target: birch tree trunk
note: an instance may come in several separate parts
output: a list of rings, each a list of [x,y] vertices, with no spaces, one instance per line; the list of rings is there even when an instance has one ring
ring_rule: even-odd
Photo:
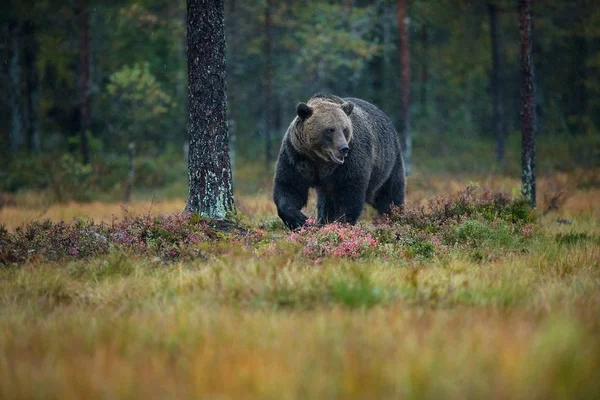
[[[229,153],[226,108],[226,88],[224,7],[223,0],[187,0],[188,74],[188,102],[189,120],[188,124],[189,142],[189,195],[185,211],[198,213],[203,216],[211,218],[225,218],[227,213],[235,211],[233,198],[231,168]]]
[[[522,142],[522,194],[530,203],[532,207],[536,207],[536,187],[535,164],[536,153],[535,140],[535,127],[534,88],[534,73],[532,57],[532,27],[531,0],[518,0],[519,22],[521,48],[520,59],[521,81],[521,110],[520,114],[521,120]]]
[[[403,139],[403,146],[405,171],[407,175],[410,175],[412,168],[412,141],[410,119],[410,101],[411,79],[410,57],[409,38],[409,20],[407,12],[407,0],[397,0],[397,18],[401,72],[401,110],[400,114],[401,124],[401,132]]]

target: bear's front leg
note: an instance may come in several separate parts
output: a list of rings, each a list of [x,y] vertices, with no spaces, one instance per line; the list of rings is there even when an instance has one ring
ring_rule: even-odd
[[[302,188],[302,186],[294,186],[286,183],[278,182],[276,179],[273,196],[277,207],[278,215],[289,229],[294,230],[303,226],[308,218],[300,210],[305,206],[308,199],[308,188]]]
[[[317,224],[322,225],[329,223],[336,222],[335,206],[332,200],[326,196],[324,192],[320,190],[317,190],[317,211],[318,219]]]
[[[338,188],[339,198],[337,199],[336,222],[346,222],[351,224],[355,224],[359,218],[363,210],[366,196],[366,185],[358,185],[356,186],[346,186]]]

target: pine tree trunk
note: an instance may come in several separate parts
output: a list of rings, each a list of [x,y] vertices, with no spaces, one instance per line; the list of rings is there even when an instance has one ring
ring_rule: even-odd
[[[272,104],[272,35],[271,6],[272,0],[266,0],[265,11],[265,20],[264,24],[265,36],[265,46],[264,50],[265,58],[265,104],[264,108],[265,118],[265,158],[268,167],[273,159],[272,150],[272,142],[271,138],[273,129],[272,124],[273,119]]]
[[[505,147],[504,142],[506,132],[503,99],[503,88],[504,84],[503,79],[501,52],[501,39],[498,30],[498,19],[497,8],[495,4],[490,3],[488,6],[490,22],[490,33],[492,53],[491,87],[493,99],[493,114],[495,137],[496,160],[499,165],[503,164]]]
[[[379,53],[375,54],[369,62],[368,67],[370,71],[371,79],[371,84],[373,92],[372,99],[375,104],[380,108],[384,108],[384,95],[383,91],[384,71],[384,65],[383,50]],[[375,20],[371,28],[371,42],[382,44],[384,41],[384,29],[383,25],[384,5],[384,0],[374,0],[372,4],[375,8],[376,12],[375,16]]]
[[[227,88],[228,98],[227,104],[228,112],[229,143],[230,153],[230,161],[233,174],[235,173],[236,163],[236,142],[238,115],[238,83],[236,79],[235,70],[237,63],[238,45],[239,41],[238,22],[239,24],[236,0],[231,0],[229,16],[229,37],[227,37],[228,49],[229,47],[228,67],[231,72],[228,76]]]
[[[399,46],[401,69],[401,108],[400,119],[402,124],[401,129],[403,140],[403,146],[405,171],[407,175],[410,175],[412,168],[412,141],[410,119],[410,101],[411,79],[410,57],[409,38],[409,20],[407,12],[407,0],[397,0],[397,17]]]
[[[532,27],[531,0],[518,0],[519,20],[521,51],[520,61],[521,77],[521,111],[520,115],[521,119],[522,143],[522,194],[530,203],[532,207],[536,207],[536,187],[535,164],[536,151],[535,144],[535,129],[534,84],[534,74],[532,56]]]
[[[78,0],[78,10],[80,34],[80,86],[79,90],[80,134],[80,149],[83,163],[88,164],[90,160],[90,156],[88,142],[87,133],[90,128],[91,120],[89,94],[90,65],[89,56],[90,52],[89,27],[89,13],[86,0]]]
[[[23,119],[27,141],[27,147],[32,152],[39,152],[41,144],[40,139],[39,109],[39,81],[37,71],[37,46],[35,34],[35,27],[31,21],[26,21],[23,25],[24,51],[23,57],[25,92],[24,110]]]
[[[225,55],[226,47],[225,41],[224,8],[223,0],[187,0],[188,73],[189,145],[189,195],[185,211],[198,213],[203,216],[211,218],[225,218],[227,213],[235,211],[233,198],[231,168],[229,153],[225,87],[226,83]]]
[[[21,56],[22,58],[21,26],[18,21],[12,21],[9,29],[10,33],[11,55],[9,66],[9,74],[11,91],[10,95],[11,117],[11,126],[9,136],[9,146],[11,154],[16,154],[21,148],[23,144],[23,133],[24,129],[23,124],[22,108],[23,104],[22,85],[22,77]]]
[[[422,116],[427,120],[429,112],[428,101],[428,92],[429,70],[429,29],[427,25],[423,25],[421,32],[422,54],[421,84],[420,87],[420,103],[421,112]]]

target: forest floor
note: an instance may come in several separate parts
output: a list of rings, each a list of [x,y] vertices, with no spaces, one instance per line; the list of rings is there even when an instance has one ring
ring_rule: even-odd
[[[20,197],[18,205],[0,210],[0,221],[6,228],[0,236],[0,324],[0,398],[88,399],[113,398],[261,398],[284,399],[342,398],[596,398],[600,397],[600,191],[597,182],[598,171],[553,174],[539,180],[539,207],[534,213],[523,209],[522,204],[473,188],[469,181],[516,198],[520,182],[512,177],[484,176],[467,179],[417,175],[408,179],[408,211],[389,220],[374,220],[370,209],[357,227],[309,228],[293,235],[281,227],[267,191],[235,198],[242,217],[231,231],[222,232],[204,220],[172,218],[158,220],[153,217],[183,210],[184,200],[143,200],[127,205],[104,203],[41,205],[34,195]],[[107,224],[101,227],[82,220],[89,219]],[[75,220],[67,228],[58,222]],[[37,224],[47,218],[55,223]]]

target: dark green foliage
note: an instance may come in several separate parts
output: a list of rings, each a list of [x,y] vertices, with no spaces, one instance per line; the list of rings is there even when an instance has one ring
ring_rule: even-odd
[[[407,246],[407,250],[408,254],[412,257],[423,258],[425,259],[433,257],[435,250],[435,245],[426,239],[427,238],[422,237],[414,239],[408,241]]]
[[[100,157],[95,157],[89,165],[85,165],[72,155],[68,153],[63,155],[55,154],[40,156],[13,158],[0,176],[0,191],[12,192],[24,190],[47,190],[49,194],[48,202],[55,201],[63,202],[72,201],[83,202],[93,200],[113,201],[122,199],[123,192],[129,169],[129,162],[126,155],[106,154]],[[135,162],[135,169],[134,188],[140,191],[147,191],[167,188],[171,183],[185,181],[186,169],[186,161],[182,154],[169,150],[158,157],[146,156],[138,157]]]
[[[350,280],[340,280],[333,285],[331,292],[331,296],[334,302],[344,305],[350,308],[366,308],[371,307],[380,303],[384,300],[384,292],[372,284],[366,277],[362,279]]]

